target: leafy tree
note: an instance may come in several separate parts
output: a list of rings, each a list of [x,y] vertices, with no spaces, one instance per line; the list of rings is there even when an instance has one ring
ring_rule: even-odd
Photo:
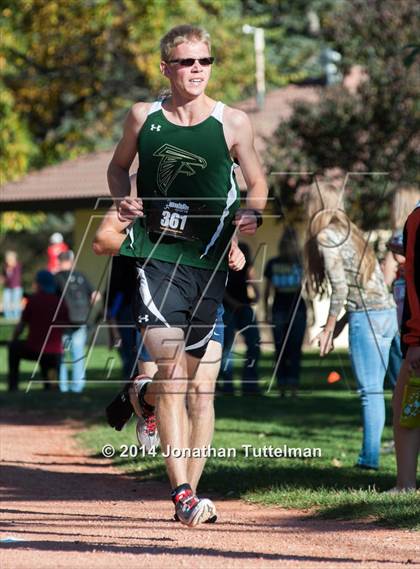
[[[25,121],[35,153],[26,155],[32,167],[38,167],[85,153],[111,143],[120,132],[122,116],[134,101],[151,99],[164,84],[159,68],[159,39],[171,26],[186,22],[206,25],[213,36],[217,60],[211,94],[232,101],[251,92],[253,81],[253,53],[247,49],[247,40],[242,33],[238,0],[217,1],[199,0],[83,0],[15,0],[4,2],[2,11],[5,33],[0,55],[7,63],[3,75],[5,83],[14,100],[14,110],[21,121]]]
[[[39,166],[92,150],[96,147],[99,140],[108,137],[114,121],[113,111],[122,106],[129,85],[136,95],[145,83],[134,62],[134,57],[127,48],[126,40],[127,34],[123,3],[97,0],[91,2],[59,0],[48,2],[41,0],[14,0],[13,8],[3,9],[3,16],[13,32],[2,47],[9,63],[5,75],[5,83],[14,93],[18,112],[26,119],[35,145],[39,148],[38,159],[34,165]]]
[[[10,232],[19,232],[23,231],[36,232],[40,230],[45,224],[48,216],[42,212],[31,215],[23,213],[10,211],[12,212],[6,212],[1,215],[0,234],[0,238]]]
[[[2,173],[0,184],[19,177],[31,168],[39,167],[111,145],[120,134],[123,116],[134,101],[153,99],[167,84],[159,70],[159,40],[170,27],[187,22],[206,26],[212,35],[217,63],[214,67],[210,95],[230,101],[252,94],[254,65],[252,49],[248,50],[248,39],[242,33],[240,3],[236,0],[71,0],[12,0],[3,0],[0,4],[2,43],[0,50],[0,61],[4,86],[0,95],[0,117],[3,121],[0,136],[0,165]],[[12,213],[0,218],[2,233],[38,230],[41,217]]]
[[[0,136],[0,185],[6,181],[6,179],[12,180],[17,178],[27,171],[30,159],[35,153],[31,140],[30,134],[26,125],[15,108],[14,99],[13,95],[0,81],[0,119],[1,123]]]
[[[9,179],[10,180],[20,177],[27,170],[30,159],[35,153],[35,149],[32,143],[30,132],[27,125],[16,107],[16,103],[14,92],[6,86],[2,77],[0,80],[0,119],[1,123],[0,136],[0,185]],[[1,26],[1,36],[3,45],[12,44],[16,39],[10,26],[7,23]],[[4,53],[0,50],[0,67],[3,77],[9,68],[9,63]]]
[[[269,169],[293,172],[310,172],[324,175],[334,173],[359,172],[361,175],[352,175],[347,186],[353,214],[359,216],[365,229],[386,221],[388,214],[387,190],[398,184],[418,183],[417,154],[418,149],[419,115],[418,105],[420,90],[418,67],[414,51],[417,35],[416,23],[419,13],[418,5],[414,1],[404,0],[396,3],[391,0],[349,0],[343,4],[333,17],[336,44],[341,46],[345,62],[360,62],[364,69],[364,76],[353,93],[342,86],[330,87],[322,93],[318,104],[297,103],[290,119],[279,126],[268,146],[267,160]],[[284,207],[292,206],[294,198],[301,188],[312,181],[312,175],[288,174],[273,178],[272,190],[280,199]],[[385,172],[387,176],[379,175],[365,175],[374,172]]]
[[[266,57],[267,79],[270,86],[283,86],[293,82],[298,83],[317,78],[321,81],[324,72],[320,64],[320,54],[322,49],[329,45],[335,45],[330,28],[332,23],[330,16],[333,8],[337,6],[337,0],[295,0],[291,2],[280,2],[276,0],[242,0],[242,12],[244,20],[253,25],[265,28],[266,46]]]
[[[309,73],[307,66],[317,56],[322,38],[311,33],[308,14],[317,12],[327,31],[329,8],[336,0],[297,0],[293,2],[279,2],[272,0],[104,0],[2,0],[0,7],[2,19],[2,43],[0,57],[4,63],[2,75],[15,115],[14,133],[7,132],[7,138],[21,133],[27,144],[20,155],[21,168],[5,168],[7,179],[18,176],[29,167],[38,167],[82,154],[110,144],[120,133],[122,116],[133,101],[151,99],[166,85],[159,71],[159,39],[172,26],[187,22],[206,26],[212,35],[216,60],[209,94],[230,102],[249,96],[253,93],[255,64],[252,36],[243,35],[243,23],[262,26],[266,29],[267,47],[267,76],[269,85],[280,85],[304,79]]]

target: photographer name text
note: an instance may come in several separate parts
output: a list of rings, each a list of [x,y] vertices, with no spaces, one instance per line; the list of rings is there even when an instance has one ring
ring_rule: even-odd
[[[121,458],[131,458],[153,456],[161,456],[164,458],[221,458],[234,459],[240,456],[247,458],[322,458],[322,449],[315,447],[292,447],[285,444],[281,446],[266,445],[257,447],[250,444],[243,444],[239,448],[229,447],[221,447],[217,448],[209,445],[201,447],[185,448],[167,446],[161,449],[153,447],[150,449],[135,445],[123,445],[117,449],[110,445],[105,445],[102,449],[103,456],[110,458],[117,454]]]

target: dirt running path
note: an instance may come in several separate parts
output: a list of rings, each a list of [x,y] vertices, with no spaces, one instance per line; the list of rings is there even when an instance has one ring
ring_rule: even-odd
[[[203,568],[257,567],[306,568],[393,568],[410,565],[420,566],[419,550],[416,546],[418,534],[406,531],[379,529],[370,524],[312,520],[303,512],[249,505],[238,501],[218,501],[220,523],[191,530],[171,521],[172,507],[167,498],[167,486],[156,483],[142,483],[119,472],[106,459],[93,459],[80,449],[72,437],[80,426],[68,421],[61,424],[46,425],[28,416],[25,424],[17,424],[23,419],[7,416],[1,427],[1,488],[3,508],[0,526],[0,564],[3,569],[47,569],[51,568],[86,569],[176,568],[180,567]],[[9,537],[19,541],[6,542]]]

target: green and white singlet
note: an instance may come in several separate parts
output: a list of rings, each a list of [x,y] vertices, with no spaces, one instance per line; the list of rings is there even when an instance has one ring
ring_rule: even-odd
[[[161,100],[153,103],[138,137],[139,169],[137,176],[137,193],[143,200],[145,218],[139,218],[128,232],[128,236],[121,247],[120,254],[140,258],[148,258],[206,269],[227,270],[227,255],[234,230],[232,223],[235,213],[239,206],[239,192],[234,172],[236,165],[229,153],[223,130],[223,104],[218,101],[210,116],[199,124],[191,126],[181,126],[170,122],[163,113]]]

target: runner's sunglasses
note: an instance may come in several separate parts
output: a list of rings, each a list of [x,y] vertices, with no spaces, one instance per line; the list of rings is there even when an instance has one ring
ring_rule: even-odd
[[[195,63],[197,60],[201,66],[207,66],[212,65],[215,59],[214,57],[205,57],[203,58],[199,58],[197,59],[193,58],[189,58],[175,59],[167,61],[167,63],[174,64],[176,63],[183,67],[192,67]]]

